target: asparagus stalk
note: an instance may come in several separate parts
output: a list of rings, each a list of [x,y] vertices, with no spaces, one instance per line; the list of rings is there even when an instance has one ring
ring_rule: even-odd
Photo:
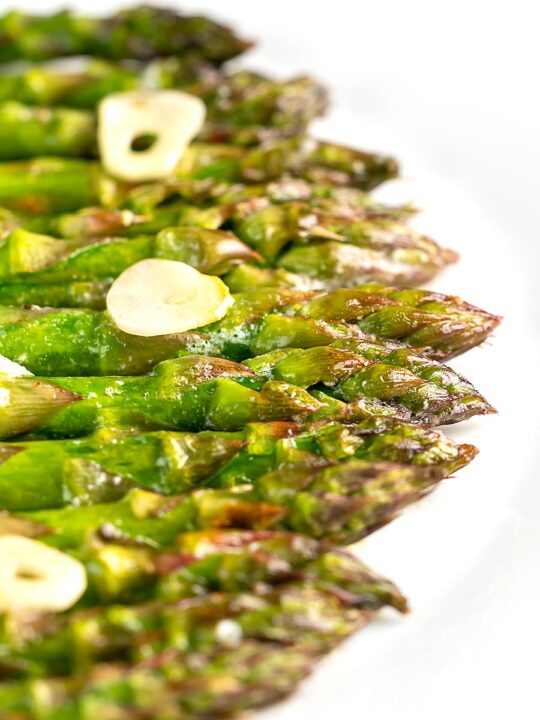
[[[12,101],[39,106],[59,106],[77,109],[93,109],[109,93],[145,89],[168,89],[181,88],[200,95],[224,81],[225,77],[210,63],[195,55],[181,57],[158,58],[147,63],[134,66],[133,61],[129,63],[115,62],[92,58],[84,62],[81,58],[78,63],[85,63],[82,70],[69,72],[51,64],[36,64],[0,74],[0,102]]]
[[[204,485],[225,488],[256,481],[259,476],[272,471],[300,466],[315,468],[353,458],[365,460],[381,460],[437,467],[447,476],[469,463],[477,453],[474,446],[454,443],[439,432],[382,418],[375,418],[351,425],[332,423],[306,428],[290,423],[271,423],[248,425],[243,431],[226,433],[211,431],[192,433],[161,431],[134,433],[127,428],[101,429],[92,436],[79,439],[5,444],[0,446],[0,508],[15,512],[58,507],[68,504],[94,504],[118,500],[134,487],[167,494],[179,494]]]
[[[210,658],[193,657],[204,661],[204,674],[200,670],[195,674],[195,660],[192,664],[191,672],[176,660],[176,653],[166,653],[160,657],[153,658],[151,663],[132,667],[124,664],[103,663],[94,668],[92,673],[70,679],[48,678],[0,684],[0,701],[5,711],[5,720],[81,720],[85,720],[98,712],[100,717],[113,717],[117,720],[130,720],[135,716],[141,720],[171,717],[175,720],[202,719],[216,714],[230,716],[239,711],[276,701],[293,691],[310,672],[317,658],[324,654],[321,648],[305,645],[286,647],[276,644],[244,643],[239,650],[219,653]]]
[[[204,273],[222,275],[244,262],[258,262],[262,260],[259,254],[229,232],[195,227],[173,227],[162,230],[155,236],[141,236],[131,239],[110,237],[61,240],[20,229],[15,230],[0,246],[0,280],[9,280],[11,285],[24,288],[27,284],[54,283],[76,280],[108,279],[116,277],[132,264],[149,257],[181,261],[191,265]],[[5,284],[0,290],[9,294]]]
[[[75,157],[84,157],[96,154],[96,123],[93,114],[70,109],[53,109],[45,107],[32,107],[11,100],[0,104],[0,160],[24,159],[40,155]]]
[[[388,522],[404,507],[420,498],[442,479],[444,472],[436,466],[404,465],[394,463],[352,460],[323,468],[295,467],[285,472],[278,470],[259,477],[254,485],[245,485],[230,489],[198,489],[186,495],[163,495],[142,490],[132,490],[120,501],[25,512],[20,516],[37,523],[44,533],[42,540],[63,550],[80,551],[93,536],[115,541],[145,543],[152,547],[170,547],[181,533],[195,529],[234,528],[264,529],[269,527],[282,528],[323,539],[333,544],[349,544],[367,535]]]
[[[60,241],[46,235],[40,235],[18,228],[0,244],[0,277],[10,282],[0,293],[0,302],[19,304],[17,293],[21,293],[23,303],[31,287],[37,304],[50,304],[48,287],[41,289],[43,300],[39,300],[39,287],[51,282],[113,278],[134,262],[149,257],[158,257],[181,260],[207,272],[218,268],[218,274],[224,274],[239,266],[246,270],[242,261],[261,262],[264,258],[267,262],[300,274],[301,281],[326,287],[351,285],[364,280],[391,280],[400,285],[407,285],[430,278],[454,256],[432,241],[417,234],[403,225],[380,220],[352,224],[340,234],[332,230],[334,240],[319,240],[317,235],[328,232],[323,228],[301,231],[276,227],[267,216],[268,207],[264,219],[258,218],[257,228],[240,226],[239,233],[247,245],[232,234],[200,228],[168,228],[159,232],[156,237],[141,236],[130,239],[114,238],[83,238]],[[222,256],[235,262],[220,262]]]
[[[208,120],[199,138],[203,142],[231,143],[241,145],[256,145],[264,141],[292,136],[305,131],[310,120],[324,111],[324,91],[309,78],[300,78],[284,83],[273,82],[249,73],[243,72],[224,80],[213,93],[201,93],[208,104]],[[61,107],[33,106],[10,99],[0,103],[0,161],[30,158],[41,155],[72,157],[92,157],[97,155],[97,125],[95,115],[91,111]]]
[[[2,39],[0,46],[0,62],[19,60],[41,61],[59,56],[86,55],[115,59],[130,58],[148,60],[164,55],[187,56],[194,55],[219,64],[238,55],[252,45],[240,38],[229,28],[203,17],[182,15],[173,10],[146,6],[140,6],[101,18],[80,16],[70,11],[64,11],[49,15],[33,15],[17,11],[11,11],[0,17],[0,31]]]
[[[72,211],[93,205],[122,205],[134,187],[108,178],[97,164],[89,161],[63,158],[37,158],[32,160],[0,164],[0,205],[23,213],[52,214]],[[194,143],[186,150],[177,170],[177,177],[198,180],[210,179],[216,181],[258,183],[278,177],[287,172],[309,175],[313,169],[314,148],[325,144],[294,137],[251,148],[229,145]],[[398,170],[395,161],[391,158],[342,147],[342,152],[349,155],[350,174],[340,170],[339,184],[352,186],[367,190],[396,175]],[[360,164],[364,169],[359,172]]]
[[[346,621],[346,615],[336,613],[335,602],[338,592],[341,605],[374,612],[387,604],[401,611],[406,610],[406,601],[393,584],[373,572],[350,554],[339,551],[325,551],[319,543],[302,536],[279,532],[218,531],[187,534],[185,545],[202,554],[188,558],[180,553],[153,553],[152,562],[161,585],[149,599],[128,599],[128,604],[118,604],[118,599],[108,597],[109,605],[69,611],[61,615],[21,616],[0,620],[0,646],[3,676],[65,675],[86,670],[95,662],[127,659],[133,663],[160,652],[167,647],[175,647],[184,657],[196,652],[206,654],[246,640],[271,640],[290,644],[313,632],[323,616],[335,624]],[[307,624],[305,616],[293,612],[293,599],[306,593],[313,598],[314,614]],[[140,585],[150,574],[141,567]],[[245,571],[252,573],[251,586],[246,586]],[[127,547],[126,554],[138,552]],[[121,548],[105,548],[113,552]]]
[[[246,185],[236,184],[225,187],[219,185],[211,186],[207,191],[211,197],[216,198],[220,203],[232,205],[239,214],[263,208],[270,204],[289,203],[295,201],[309,202],[314,210],[327,213],[344,218],[353,218],[360,220],[371,218],[383,218],[397,220],[405,220],[416,213],[416,208],[410,204],[393,206],[381,202],[366,192],[350,186],[311,182],[305,179],[286,176],[260,185]],[[141,207],[135,202],[135,207],[147,211],[152,210],[154,206],[145,204]]]
[[[83,436],[111,421],[111,416],[128,410],[134,424],[154,428],[197,430],[205,429],[234,430],[257,420],[283,420],[305,417],[309,419],[330,418],[352,422],[369,417],[383,416],[417,422],[428,426],[459,421],[475,415],[494,412],[485,399],[467,382],[452,372],[430,363],[428,373],[420,357],[417,362],[400,355],[397,364],[372,359],[339,347],[323,346],[302,350],[280,349],[239,364],[220,358],[190,355],[160,362],[147,376],[114,376],[34,378],[30,377],[0,377],[0,389],[5,397],[0,410],[0,435],[3,439],[30,432],[54,438]]]
[[[75,212],[49,215],[28,215],[1,208],[0,223],[0,235],[6,236],[18,227],[67,239],[89,237],[156,233],[168,226],[186,224],[216,229],[233,215],[243,215],[260,210],[269,205],[299,201],[306,203],[316,212],[322,212],[336,217],[360,221],[373,219],[405,221],[417,210],[409,204],[393,206],[379,202],[366,192],[354,188],[312,183],[302,179],[285,176],[267,183],[247,185],[239,183],[233,184],[184,178],[144,184],[124,192],[123,209],[88,207]],[[107,200],[105,192],[103,200]]]
[[[440,247],[431,239],[416,232],[403,223],[385,218],[360,219],[356,216],[343,217],[327,208],[320,210],[313,207],[313,203],[296,201],[277,205],[270,204],[253,212],[249,206],[237,213],[233,227],[240,238],[253,247],[269,262],[289,272],[297,273],[330,286],[345,286],[369,280],[394,283],[400,285],[415,285],[429,280],[448,264],[457,260],[456,254]]]
[[[128,410],[143,426],[190,430],[209,429],[234,430],[254,421],[287,420],[313,413],[323,404],[302,389],[280,381],[265,381],[246,366],[222,359],[192,355],[160,363],[149,375],[130,377],[68,377],[51,380],[28,377],[0,377],[0,384],[6,400],[0,410],[0,437],[5,438],[32,431],[50,437],[75,437],[87,434],[107,422],[108,415]]]
[[[177,652],[167,651],[135,666],[118,663],[101,663],[84,675],[71,678],[46,678],[0,685],[0,700],[8,713],[6,720],[84,720],[96,715],[117,720],[172,718],[176,720],[206,720],[211,717],[236,717],[237,713],[269,704],[287,696],[309,674],[316,660],[328,653],[340,641],[367,623],[369,616],[359,611],[348,611],[337,628],[329,622],[319,638],[309,637],[308,641],[288,646],[278,642],[246,641],[237,649],[221,651],[209,656],[194,654],[192,660],[186,662]],[[301,613],[313,596],[297,596],[296,610]]]
[[[0,307],[0,353],[39,375],[75,375],[140,374],[148,371],[157,363],[185,350],[210,355],[218,355],[238,360],[283,347],[311,347],[331,344],[340,339],[375,340],[382,346],[396,349],[387,339],[398,340],[404,345],[419,349],[427,357],[443,359],[457,355],[482,342],[499,323],[499,318],[454,297],[423,290],[406,290],[368,285],[355,289],[315,293],[285,290],[256,290],[235,296],[235,303],[223,319],[196,332],[147,338],[126,334],[116,328],[106,313],[87,310]]]
[[[326,100],[325,90],[309,77],[299,77],[286,82],[278,82],[245,71],[223,78],[217,87],[214,82],[211,89],[202,85],[187,86],[187,90],[202,97],[207,107],[207,121],[199,137],[200,141],[210,143],[230,143],[244,147],[304,133],[310,121],[324,112]],[[9,97],[1,101],[2,86],[0,77],[0,112],[1,130],[0,139],[4,140],[0,148],[0,160],[16,160],[42,155],[73,157],[92,157],[97,155],[97,125],[94,113],[90,110],[42,105],[32,106]],[[103,78],[98,81],[103,86]]]
[[[50,235],[65,239],[74,239],[108,237],[128,237],[155,234],[169,227],[185,225],[210,229],[217,229],[226,222],[230,211],[224,206],[210,206],[200,207],[182,201],[165,204],[141,215],[128,209],[117,210],[99,207],[82,208],[79,212],[48,216],[32,216],[17,214],[4,209],[0,221],[0,232],[5,238],[17,228],[23,228],[31,232]]]
[[[66,281],[34,283],[26,281],[9,281],[4,283],[0,282],[0,298],[9,305],[36,306],[44,304],[54,307],[69,307],[73,308],[82,307],[97,310],[102,310],[104,306],[104,300],[112,283],[112,279],[95,281]]]
[[[313,393],[323,402],[329,395],[332,399],[316,413],[316,417],[338,417],[351,421],[359,414],[384,413],[384,402],[395,405],[410,420],[432,425],[454,422],[479,414],[491,413],[493,410],[471,384],[450,370],[448,374],[436,363],[401,348],[392,354],[391,350],[370,353],[371,344],[367,343],[367,352],[362,352],[364,345],[349,339],[326,346],[295,350],[291,348],[276,350],[246,361],[245,365],[251,368],[261,377],[279,379],[307,388],[325,388]],[[395,364],[389,362],[395,358]]]
[[[324,113],[327,106],[327,91],[309,76],[300,76],[284,82],[279,82],[258,74],[244,70],[226,77],[219,83],[207,88],[201,96],[208,109],[207,123],[201,134],[200,139],[209,142],[231,142],[243,145],[249,145],[303,133],[311,120]]]

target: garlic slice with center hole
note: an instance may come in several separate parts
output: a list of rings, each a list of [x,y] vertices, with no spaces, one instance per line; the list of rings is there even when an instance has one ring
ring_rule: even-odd
[[[98,142],[101,160],[107,172],[120,179],[132,182],[161,179],[173,174],[186,148],[203,126],[206,114],[206,106],[200,98],[178,90],[145,90],[110,94],[101,101],[98,111]],[[143,149],[133,149],[137,142],[142,143]]]
[[[33,374],[23,366],[17,363],[2,355],[0,355],[0,375],[11,377],[32,376]]]
[[[14,613],[48,611],[63,611],[74,605],[84,593],[87,586],[86,570],[79,561],[64,553],[41,542],[19,535],[2,535],[0,539],[0,610]]]
[[[162,259],[146,259],[132,265],[115,280],[107,295],[107,308],[112,319],[119,329],[130,334],[147,337],[183,332],[207,325],[222,318],[234,301],[227,287],[219,277],[202,274],[191,266],[181,262]]]

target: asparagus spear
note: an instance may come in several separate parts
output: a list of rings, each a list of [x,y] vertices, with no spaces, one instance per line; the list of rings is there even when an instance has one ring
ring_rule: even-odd
[[[200,96],[226,79],[212,64],[195,55],[181,57],[158,58],[145,64],[121,63],[92,58],[85,61],[78,59],[85,66],[79,71],[66,71],[52,64],[26,66],[0,75],[0,102],[12,101],[40,106],[53,106],[57,105],[79,109],[92,109],[109,93],[145,89],[166,89],[183,88]]]
[[[268,261],[287,271],[298,273],[331,286],[344,286],[368,280],[377,280],[403,285],[419,284],[430,279],[447,264],[457,260],[456,254],[440,247],[432,240],[416,232],[403,223],[383,218],[366,220],[355,217],[343,217],[327,208],[320,210],[313,207],[313,203],[296,201],[278,205],[270,204],[253,212],[249,206],[247,210],[241,207],[234,220],[233,227],[240,238],[253,247]]]
[[[139,374],[149,371],[155,364],[184,350],[239,360],[278,348],[323,346],[345,338],[360,340],[378,339],[384,346],[389,338],[399,340],[405,345],[419,348],[427,357],[443,359],[457,355],[483,341],[498,324],[499,318],[453,297],[423,290],[401,290],[369,285],[356,289],[317,293],[282,290],[256,290],[235,296],[235,303],[223,319],[196,332],[147,338],[126,334],[115,327],[107,314],[90,310],[22,308],[0,307],[0,353],[39,375],[62,375]]]
[[[112,283],[113,278],[99,281],[71,281],[67,283],[65,281],[53,282],[33,283],[26,281],[20,281],[0,283],[0,297],[6,304],[28,306],[37,306],[44,303],[52,307],[82,307],[97,310],[102,310],[104,305],[104,299]]]
[[[222,359],[192,355],[160,363],[149,375],[132,377],[68,377],[51,380],[28,377],[2,377],[0,381],[6,400],[0,411],[0,436],[4,438],[27,432],[35,432],[50,437],[74,437],[87,434],[106,422],[108,413],[128,410],[141,423],[156,427],[192,430],[208,428],[232,430],[243,427],[248,422],[270,420],[286,420],[312,413],[323,404],[301,388],[279,381],[264,381],[246,366]]]
[[[310,77],[302,76],[283,82],[279,82],[258,74],[244,70],[224,78],[220,83],[208,88],[201,96],[208,109],[207,123],[201,135],[201,139],[208,142],[233,142],[244,146],[282,137],[292,136],[304,132],[311,120],[324,113],[327,105],[327,94],[325,89]]]
[[[292,136],[305,131],[310,120],[324,111],[325,91],[309,78],[297,78],[285,83],[280,83],[243,71],[223,80],[215,91],[201,93],[208,107],[207,122],[199,138],[203,142],[231,143],[241,145],[256,145],[264,141]],[[0,160],[18,160],[43,155],[71,157],[92,157],[97,155],[97,125],[94,113],[88,110],[46,106],[33,106],[10,99],[0,103]]]
[[[0,62],[19,60],[41,61],[59,56],[86,55],[115,59],[130,58],[147,60],[164,55],[194,55],[219,64],[238,55],[250,47],[251,43],[240,38],[229,28],[203,17],[182,15],[173,10],[146,6],[140,6],[101,18],[80,16],[70,11],[64,11],[50,15],[33,15],[17,11],[11,11],[0,17]]]
[[[199,207],[181,202],[175,202],[160,207],[144,215],[138,214],[128,209],[117,210],[98,207],[83,208],[79,212],[47,216],[24,215],[5,209],[0,209],[0,239],[6,239],[14,231],[22,228],[33,233],[49,235],[68,240],[110,237],[128,237],[155,234],[168,227],[185,225],[210,229],[217,229],[226,221],[228,213],[225,207],[215,206]]]
[[[156,212],[165,201],[169,208],[171,204],[191,202],[199,206],[217,203],[218,207],[225,208],[227,218],[233,213],[239,214],[264,208],[268,205],[298,201],[308,202],[314,210],[327,212],[342,218],[355,218],[359,220],[373,218],[405,220],[417,211],[410,205],[393,206],[382,203],[366,192],[355,187],[310,182],[301,178],[285,175],[266,182],[248,184],[237,182],[231,184],[220,180],[204,179],[176,178],[145,184],[124,192],[122,199],[123,206],[132,211],[146,215]],[[71,230],[68,222],[62,229],[61,235],[81,234],[76,223]]]
[[[58,509],[48,509],[26,512],[20,515],[43,527],[42,541],[65,550],[82,550],[90,538],[96,535],[110,541],[146,543],[151,547],[170,547],[181,533],[195,529],[226,528],[247,528],[257,530],[270,527],[283,528],[326,540],[333,544],[349,544],[367,535],[388,522],[403,508],[421,497],[443,478],[444,472],[436,466],[404,465],[394,463],[352,460],[323,468],[295,467],[285,472],[277,470],[259,477],[254,485],[243,485],[229,490],[215,489],[198,489],[186,495],[163,495],[142,490],[132,490],[122,499],[115,502],[90,505],[75,505]],[[1,522],[17,517],[5,516]]]
[[[289,203],[295,201],[309,202],[314,209],[344,218],[354,218],[358,220],[370,218],[384,218],[396,220],[405,220],[418,211],[412,204],[390,205],[383,203],[364,191],[354,187],[324,183],[311,182],[305,179],[288,176],[284,176],[266,183],[250,185],[235,184],[227,186],[216,184],[207,188],[207,195],[222,204],[229,204],[242,213],[250,210],[255,211],[271,204]],[[155,206],[146,204],[139,206],[132,197],[129,204],[145,212],[152,210]],[[202,190],[193,183],[192,191]],[[185,194],[187,188],[181,188]]]
[[[438,372],[432,361],[426,366],[419,357],[416,367],[414,354],[406,353],[398,356],[396,365],[390,364],[391,355],[383,351],[375,361],[364,355],[354,341],[344,341],[336,345],[303,349],[282,349],[273,351],[244,362],[261,377],[282,380],[304,388],[323,388],[312,393],[325,404],[315,413],[315,417],[337,417],[349,421],[365,415],[384,413],[384,406],[397,406],[398,413],[421,423],[432,425],[456,422],[478,414],[490,413],[494,411],[471,385],[451,371],[448,376],[443,372]]]
[[[315,212],[324,212],[340,218],[352,218],[358,221],[373,219],[405,221],[416,211],[411,205],[387,205],[376,200],[370,195],[356,188],[310,183],[303,179],[284,176],[266,183],[249,185],[239,183],[231,184],[210,180],[176,179],[144,184],[126,192],[123,198],[124,209],[88,207],[75,212],[49,215],[27,215],[2,208],[0,216],[0,234],[5,236],[18,227],[67,239],[114,235],[145,234],[158,231],[175,224],[187,224],[216,229],[234,213],[238,214],[262,209],[270,204],[297,201],[308,203]]]
[[[330,651],[339,641],[367,623],[368,615],[359,611],[348,611],[337,628],[329,622],[318,640],[314,635],[307,641],[290,645],[260,641],[243,642],[238,649],[222,651],[208,656],[196,654],[186,662],[173,651],[166,651],[135,666],[118,663],[100,663],[82,677],[37,679],[0,685],[0,700],[9,714],[5,720],[86,720],[95,716],[126,720],[136,717],[140,720],[188,720],[207,720],[211,717],[236,717],[239,712],[275,702],[290,693],[311,670],[316,660]],[[294,604],[299,614],[313,597],[310,593]]]
[[[0,279],[24,288],[28,280],[32,284],[80,280],[107,279],[116,277],[128,267],[138,261],[151,257],[181,261],[191,265],[204,273],[222,275],[244,262],[258,262],[262,260],[258,253],[242,242],[230,232],[194,227],[173,227],[162,230],[155,236],[141,236],[130,239],[110,237],[63,240],[18,229],[9,235],[0,246]],[[7,286],[2,285],[0,298],[3,290]]]
[[[426,368],[421,361],[399,356],[398,364],[375,360],[339,347],[324,346],[300,350],[280,349],[250,360],[242,365],[223,359],[198,355],[188,355],[160,362],[150,374],[142,377],[124,376],[31,378],[27,377],[0,377],[0,389],[6,397],[0,409],[0,437],[9,438],[23,433],[34,432],[49,437],[75,437],[87,434],[109,421],[108,414],[129,410],[137,423],[152,427],[191,430],[210,429],[234,430],[256,420],[283,420],[304,416],[311,419],[330,418],[352,422],[368,417],[385,416],[431,425],[454,422],[479,414],[492,413],[493,409],[469,383],[450,371],[432,364],[428,379],[424,379]],[[73,342],[81,341],[75,333]]]
[[[239,650],[222,652],[208,659],[195,655],[191,673],[176,661],[176,654],[170,652],[152,660],[151,664],[135,666],[101,663],[89,674],[69,680],[49,678],[0,684],[0,701],[5,711],[5,720],[86,720],[98,713],[100,717],[114,718],[118,720],[153,720],[171,718],[182,720],[220,716],[231,716],[239,711],[277,701],[294,690],[311,671],[316,659],[324,653],[320,648],[304,645],[288,647],[266,643],[244,643]],[[203,673],[200,667],[195,674],[196,659],[203,660]]]
[[[27,213],[48,214],[67,212],[98,204],[118,206],[123,204],[123,199],[129,197],[133,187],[107,177],[96,163],[83,160],[55,158],[37,158],[33,160],[0,164],[0,204],[6,208]],[[314,174],[313,158],[317,147],[328,144],[307,141],[301,137],[294,137],[251,148],[229,145],[194,143],[187,148],[177,170],[178,178],[235,182],[260,183],[280,176],[287,172],[297,172],[301,175]],[[349,173],[341,171],[335,183],[368,189],[396,176],[398,169],[392,158],[342,147],[341,151],[349,157]]]
[[[127,659],[134,663],[167,647],[174,647],[184,656],[197,652],[206,654],[227,646],[227,641],[240,644],[243,640],[266,640],[287,643],[298,642],[305,633],[312,633],[320,621],[316,615],[326,616],[336,602],[327,602],[338,593],[342,605],[373,611],[388,604],[401,611],[406,610],[406,601],[393,584],[377,575],[350,554],[339,551],[325,552],[320,544],[302,536],[276,532],[219,531],[188,534],[185,545],[203,554],[190,559],[180,554],[153,553],[162,587],[153,598],[140,600],[127,599],[129,603],[73,610],[62,615],[24,616],[0,619],[0,646],[2,674],[14,676],[69,674],[87,669],[94,663],[106,660]],[[306,624],[306,616],[293,614],[291,600],[306,593],[313,598],[314,614]],[[339,623],[339,616],[334,609],[328,617],[329,621]],[[246,586],[245,571],[252,573],[251,586]],[[232,626],[235,637],[227,637],[223,631]],[[149,574],[143,569],[139,583]],[[137,552],[127,547],[126,554]],[[341,612],[341,623],[347,618]],[[169,564],[169,574],[163,570]]]
[[[0,277],[9,280],[9,285],[0,294],[0,302],[19,304],[18,293],[24,298],[32,285],[36,304],[50,304],[47,286],[42,289],[43,300],[39,300],[39,286],[54,281],[90,280],[104,277],[113,278],[134,262],[147,257],[158,257],[181,260],[201,269],[218,267],[218,274],[227,273],[243,261],[261,262],[264,258],[272,264],[300,273],[302,280],[326,287],[351,285],[363,280],[391,280],[397,284],[407,285],[430,278],[454,256],[430,240],[415,233],[403,225],[381,220],[350,224],[338,233],[332,230],[334,240],[317,240],[319,234],[329,236],[323,226],[304,231],[300,227],[279,229],[267,214],[276,208],[267,208],[253,227],[246,228],[243,222],[239,228],[239,235],[247,245],[231,234],[203,229],[169,228],[159,232],[156,238],[145,236],[130,239],[112,238],[105,239],[83,238],[60,241],[46,235],[39,235],[18,228],[0,244]],[[236,262],[219,263],[222,255]],[[314,222],[315,215],[303,215]],[[25,278],[24,273],[33,273]]]
[[[33,157],[37,155],[44,155],[72,157],[83,157],[94,155],[96,150],[96,123],[93,114],[70,109],[52,109],[44,107],[32,107],[11,100],[0,104],[0,160],[7,160]]]
[[[118,499],[135,487],[168,494],[177,494],[205,484],[225,488],[256,481],[259,476],[271,471],[296,467],[321,467],[327,463],[351,459],[382,460],[436,467],[449,475],[471,461],[477,452],[473,446],[454,443],[439,432],[382,418],[375,418],[351,425],[332,423],[306,428],[290,423],[271,423],[248,425],[243,431],[227,433],[211,431],[192,433],[161,431],[134,433],[127,428],[101,429],[92,436],[80,439],[5,444],[0,446],[0,507],[12,511],[24,511],[65,505],[102,503]]]
[[[326,94],[323,88],[309,77],[300,77],[284,82],[274,81],[259,75],[243,71],[221,79],[219,83],[192,85],[185,88],[191,93],[201,96],[207,107],[207,120],[198,140],[203,142],[216,143],[229,143],[246,146],[292,136],[305,132],[310,121],[325,110]],[[42,105],[32,106],[8,96],[2,103],[2,90],[0,77],[0,116],[3,142],[0,151],[0,160],[16,160],[42,155],[52,155],[70,157],[91,157],[97,154],[97,131],[95,114],[90,110]],[[174,81],[167,82],[160,79],[157,84],[174,86]],[[38,75],[43,82],[48,76]],[[130,84],[137,84],[130,77]],[[8,76],[7,80],[13,82],[13,78]],[[98,81],[103,86],[104,78]],[[113,75],[111,81],[118,79]]]

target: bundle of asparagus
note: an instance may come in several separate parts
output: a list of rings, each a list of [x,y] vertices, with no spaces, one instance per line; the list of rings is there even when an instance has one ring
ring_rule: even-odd
[[[374,532],[473,459],[477,448],[448,440],[436,427],[494,411],[473,385],[442,362],[485,341],[501,319],[454,296],[417,288],[458,257],[408,225],[414,207],[381,203],[368,192],[399,173],[394,158],[310,138],[308,124],[327,109],[327,91],[309,76],[283,81],[223,65],[251,46],[228,28],[207,19],[144,6],[99,19],[64,12],[45,17],[12,12],[0,17],[0,62],[24,61],[0,76],[0,162],[0,193],[0,706],[5,720],[156,720],[188,720],[229,717],[276,700],[291,692],[321,658],[385,607],[407,611],[404,595],[342,548]],[[159,116],[155,98],[175,130],[166,152],[178,160],[167,170],[112,172],[109,151],[131,136],[131,125],[106,145],[103,108],[114,92],[119,111]],[[127,150],[144,164],[163,140],[142,121]],[[189,132],[177,123],[180,106],[205,110]],[[87,56],[75,71],[45,61],[78,54]]]

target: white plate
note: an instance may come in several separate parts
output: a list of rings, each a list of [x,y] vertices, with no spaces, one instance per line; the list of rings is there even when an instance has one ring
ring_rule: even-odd
[[[417,224],[440,242],[461,251],[463,260],[431,286],[459,295],[506,317],[505,323],[490,342],[454,362],[501,412],[499,416],[470,421],[448,431],[453,437],[477,444],[482,452],[473,464],[391,525],[364,542],[361,556],[397,582],[409,597],[414,611],[405,619],[388,613],[339,649],[291,700],[258,715],[266,720],[297,720],[301,718],[455,720],[540,717],[537,676],[540,521],[540,484],[536,477],[539,437],[540,306],[539,279],[540,114],[538,106],[538,18],[533,1],[459,0],[446,4],[419,0],[355,3],[351,1],[259,3],[247,0],[181,3],[185,9],[216,13],[263,43],[244,63],[263,70],[287,74],[303,71],[322,76],[333,89],[335,110],[316,130],[328,138],[394,153],[401,159],[405,179],[382,190],[381,197],[413,201],[425,209]],[[61,3],[17,2],[19,8],[46,10]],[[116,3],[94,0],[91,11],[109,11]],[[87,3],[72,3],[87,11]]]

